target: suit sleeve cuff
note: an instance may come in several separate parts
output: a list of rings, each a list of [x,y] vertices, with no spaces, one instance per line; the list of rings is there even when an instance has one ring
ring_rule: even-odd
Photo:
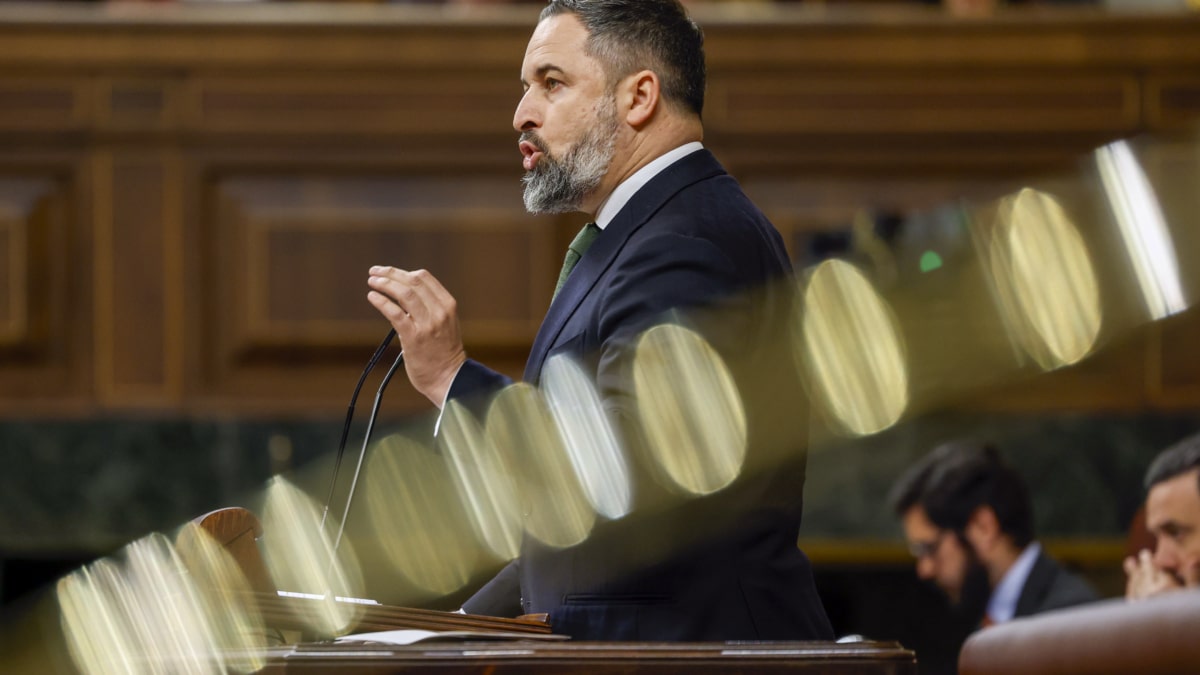
[[[459,366],[443,401],[434,429],[434,436],[437,436],[447,403],[453,399],[459,399],[479,419],[483,419],[491,396],[510,384],[511,379],[488,368],[479,362],[469,359]]]

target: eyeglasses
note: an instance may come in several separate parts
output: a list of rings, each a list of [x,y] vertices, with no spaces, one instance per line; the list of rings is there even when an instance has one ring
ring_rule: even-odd
[[[949,530],[940,530],[936,536],[931,540],[919,541],[913,541],[908,544],[908,551],[913,557],[919,560],[925,558],[933,557],[936,553]]]

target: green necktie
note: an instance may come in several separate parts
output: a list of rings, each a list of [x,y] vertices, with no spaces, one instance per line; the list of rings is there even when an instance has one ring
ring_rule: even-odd
[[[588,223],[579,232],[569,246],[554,292],[556,298],[573,269],[602,230],[594,223]]]

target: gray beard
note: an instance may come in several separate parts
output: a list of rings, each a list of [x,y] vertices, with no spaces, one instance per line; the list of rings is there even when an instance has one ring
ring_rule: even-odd
[[[578,211],[585,197],[597,188],[609,169],[615,150],[617,123],[614,98],[597,107],[596,122],[560,160],[552,157],[535,133],[529,132],[522,136],[543,150],[543,154],[536,166],[523,177],[524,191],[523,197],[525,208],[532,214],[545,214],[566,213]]]

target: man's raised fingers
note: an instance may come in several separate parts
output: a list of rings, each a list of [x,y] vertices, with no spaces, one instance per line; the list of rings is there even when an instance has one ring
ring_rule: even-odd
[[[452,299],[451,295],[433,274],[424,269],[419,269],[407,273],[409,281],[415,289],[433,299],[439,304],[443,304]]]
[[[374,290],[368,292],[367,299],[378,311],[396,327],[399,333],[401,326],[396,325],[403,319],[408,320],[409,314],[389,297]]]
[[[399,279],[388,276],[370,276],[367,284],[375,291],[387,296],[405,312],[409,314],[424,316],[428,310],[426,300],[421,292],[411,284],[410,280],[403,278]]]

